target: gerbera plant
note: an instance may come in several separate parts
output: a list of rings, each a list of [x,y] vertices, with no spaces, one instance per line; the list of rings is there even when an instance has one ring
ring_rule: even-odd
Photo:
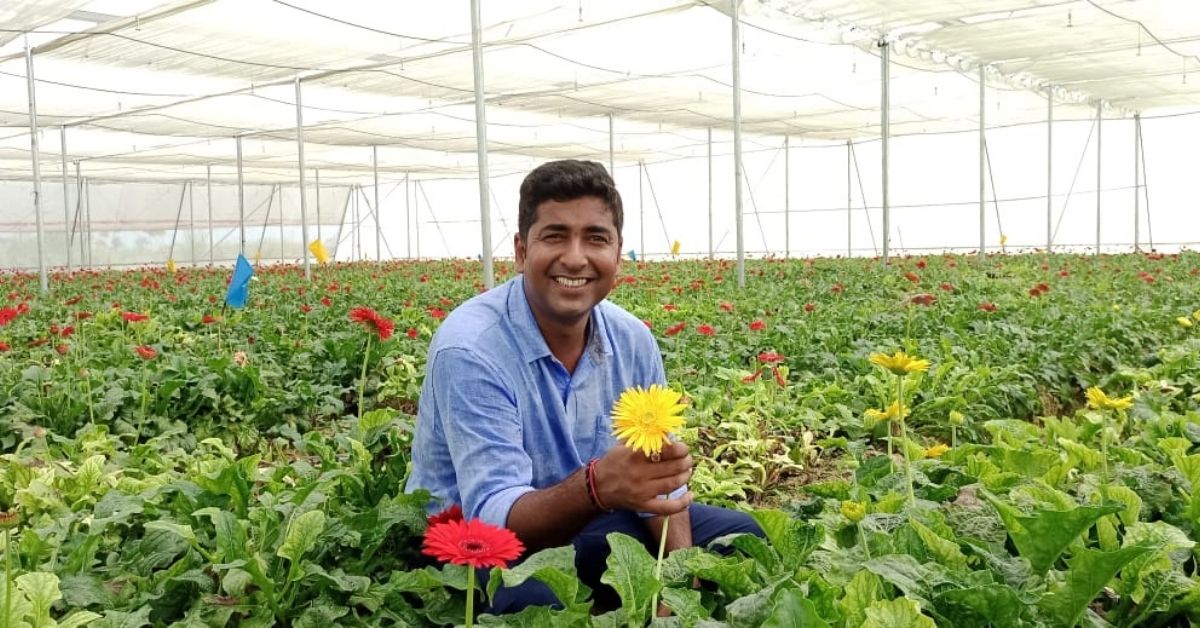
[[[352,322],[360,324],[367,328],[370,332],[367,337],[359,384],[358,407],[358,418],[361,423],[363,414],[367,367],[369,361],[372,342],[372,338],[377,337],[381,343],[388,340],[394,332],[394,323],[371,308],[359,306],[350,310],[349,318]]]
[[[1111,439],[1119,438],[1122,420],[1126,411],[1133,406],[1133,399],[1132,395],[1124,397],[1109,397],[1102,389],[1093,386],[1087,389],[1086,394],[1088,408],[1101,412],[1101,445],[1103,472],[1105,484],[1109,481],[1108,457],[1108,446]],[[1113,425],[1108,425],[1110,418]]]
[[[894,414],[888,409],[888,418],[894,421],[899,425],[902,442],[907,442],[906,421],[907,412],[904,406],[904,383],[906,376],[912,373],[926,372],[931,364],[926,360],[913,358],[901,350],[890,356],[883,353],[872,353],[869,358],[870,362],[888,371],[896,377],[896,386],[897,394]],[[916,500],[913,487],[911,461],[907,454],[907,448],[901,446],[901,452],[904,457],[909,504]],[[889,429],[889,444],[891,434]]]
[[[657,461],[663,448],[670,440],[670,435],[682,427],[684,423],[682,412],[686,407],[680,403],[682,395],[677,391],[658,385],[651,385],[647,390],[637,387],[626,389],[615,404],[612,412],[614,435],[628,448],[641,452],[653,461]],[[655,579],[661,583],[665,547],[669,526],[669,517],[664,517],[659,544],[655,573]],[[658,592],[654,593],[649,612],[653,615],[658,604]]]
[[[509,562],[518,558],[524,551],[524,546],[514,533],[506,528],[494,526],[478,519],[464,520],[460,507],[456,505],[446,511],[430,517],[429,524],[424,537],[422,552],[440,561],[467,567],[467,580],[465,626],[472,628],[474,619],[474,608],[476,569],[497,567],[505,568]]]

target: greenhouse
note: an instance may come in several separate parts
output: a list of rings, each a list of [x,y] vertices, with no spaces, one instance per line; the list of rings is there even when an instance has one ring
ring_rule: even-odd
[[[0,7],[0,521],[4,534],[3,626],[426,626],[1188,626],[1200,620],[1200,238],[1193,148],[1200,135],[1200,4],[1183,0],[634,0],[384,2],[373,0],[4,0]],[[601,191],[557,193],[548,182],[587,176]],[[509,298],[495,334],[475,328]],[[636,500],[657,472],[669,486]],[[637,532],[604,526],[628,516]]]

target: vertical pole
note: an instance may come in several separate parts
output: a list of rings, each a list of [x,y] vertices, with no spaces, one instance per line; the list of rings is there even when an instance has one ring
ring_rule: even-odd
[[[31,160],[33,179],[33,196],[35,215],[40,290],[42,294],[48,293],[49,286],[44,245],[43,219],[41,209],[40,147],[39,145],[35,85],[33,70],[33,58],[32,49],[26,40],[25,47],[26,71],[28,98],[29,123],[31,139]]]
[[[1050,254],[1052,250],[1052,223],[1053,187],[1052,183],[1053,167],[1053,116],[1054,96],[1053,87],[1047,86],[1047,184],[1046,207],[1046,253]]]
[[[1095,255],[1100,255],[1101,237],[1102,175],[1101,169],[1102,163],[1102,146],[1101,142],[1102,120],[1102,102],[1098,100],[1096,106],[1096,117],[1097,121],[1096,126],[1097,148],[1096,207],[1096,248]]]
[[[708,204],[708,256],[709,260],[714,259],[714,251],[713,238],[714,234],[713,225],[713,168],[712,145],[712,127],[707,128],[707,170]]]
[[[382,258],[381,235],[381,210],[379,188],[378,165],[377,146],[372,146],[372,153],[373,183],[375,230],[376,262],[380,262]]]
[[[84,208],[86,243],[86,251],[87,263],[89,267],[94,267],[94,263],[92,243],[92,227],[90,209],[90,182],[86,179],[83,180],[84,202]],[[111,264],[111,256],[110,258],[110,266]]]
[[[319,169],[314,169],[315,185],[316,216],[318,239],[323,241],[321,207],[320,184]]]
[[[60,133],[62,189],[62,198],[64,214],[64,229],[66,268],[68,272],[71,270],[72,262],[71,255],[72,241],[68,186],[67,151],[66,126],[64,125],[60,127]]]
[[[889,170],[890,112],[890,44],[886,41],[881,41],[881,104],[882,188],[883,236],[882,260],[884,267],[888,266],[890,234],[890,217],[888,180]]]
[[[486,109],[484,98],[484,73],[481,40],[480,0],[471,0],[471,19],[476,128],[481,234],[481,250],[483,279],[486,290],[494,286],[494,274],[492,260],[489,184]]]
[[[239,254],[244,256],[246,239],[245,228],[245,208],[244,195],[243,162],[242,137],[241,135],[235,137],[236,149],[236,162],[237,178],[239,241]]]
[[[354,223],[351,235],[351,261],[357,261],[361,259],[361,241],[360,224],[359,199],[360,191],[359,186],[355,185],[353,192],[354,197],[353,208],[353,217]]]
[[[982,63],[979,68],[979,151],[978,159],[979,167],[979,255],[980,259],[984,258],[986,245],[985,210],[986,203],[985,180],[985,103],[986,78],[985,69]]]
[[[608,113],[608,123],[609,131],[608,135],[609,143],[609,173],[615,180],[614,157],[614,120],[612,112]]]
[[[785,204],[784,212],[785,224],[785,258],[790,258],[790,137],[785,135],[784,148],[784,162]]]
[[[1140,160],[1140,138],[1141,132],[1140,117],[1140,113],[1135,113],[1134,118],[1134,228],[1133,232],[1134,236],[1134,252],[1140,252],[1140,170],[1139,166]]]
[[[846,143],[847,149],[847,167],[846,171],[847,175],[847,219],[846,223],[847,229],[847,258],[852,257],[852,173],[851,169],[852,151],[852,140],[847,139]]]
[[[83,217],[83,180],[81,176],[81,166],[79,161],[75,161],[76,197],[76,218],[74,222],[74,226],[73,233],[80,236],[80,248],[79,259],[81,268],[85,267],[85,237],[82,232],[84,222]]]
[[[735,201],[736,244],[737,250],[737,283],[739,288],[745,288],[745,265],[742,186],[742,131],[740,54],[741,50],[740,33],[740,0],[732,0],[732,31],[731,35],[732,55],[731,59],[733,80],[732,90],[733,108]]]
[[[286,253],[284,244],[285,240],[285,206],[284,187],[282,183],[278,185],[280,202],[279,219],[280,248],[279,263],[286,263]]]
[[[195,234],[194,199],[194,182],[188,181],[188,191],[189,225],[190,264],[194,267],[196,265]]]
[[[209,266],[212,267],[215,262],[215,243],[213,219],[212,186],[211,164],[206,164],[206,193],[208,216],[209,250]]]
[[[303,261],[304,274],[306,281],[312,282],[312,273],[308,246],[309,241],[307,217],[306,172],[304,145],[304,133],[302,109],[302,90],[300,78],[298,76],[295,80],[295,87],[298,165],[302,239],[301,246]]]
[[[420,184],[420,180],[414,183],[413,195],[414,211],[414,230],[415,250],[416,258],[421,259],[420,236],[420,219],[419,212],[420,208],[418,196],[418,193],[423,192],[423,188]]]
[[[639,160],[638,167],[639,177],[638,196],[639,218],[639,252],[643,257],[646,255],[644,225],[644,202],[643,191],[644,169],[644,163]]]
[[[412,222],[410,198],[410,176],[408,172],[405,175],[405,210],[406,226],[405,230],[406,236],[406,259],[412,259]]]

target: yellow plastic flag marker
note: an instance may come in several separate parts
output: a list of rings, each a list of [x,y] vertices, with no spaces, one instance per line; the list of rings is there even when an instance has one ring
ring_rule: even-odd
[[[321,240],[317,239],[310,243],[308,247],[309,250],[320,264],[325,265],[329,260],[329,255]]]
[[[1003,234],[1001,234],[1000,239],[1000,243],[1002,246],[1006,244],[1008,239],[1007,235]]]
[[[260,265],[262,257],[261,252],[261,250],[259,250],[255,252],[254,258],[254,262],[255,266]]]
[[[679,253],[681,245],[679,241],[677,240],[673,242],[671,248],[671,252],[672,256],[677,256]]]
[[[174,274],[177,270],[175,262],[172,258],[168,258],[166,262],[166,269],[168,273]]]

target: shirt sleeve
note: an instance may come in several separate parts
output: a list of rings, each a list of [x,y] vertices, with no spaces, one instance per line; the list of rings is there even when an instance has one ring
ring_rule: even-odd
[[[487,361],[465,349],[449,348],[437,353],[426,376],[434,378],[433,390],[438,419],[450,453],[464,513],[469,518],[479,518],[492,525],[505,526],[512,506],[520,496],[532,491],[532,461],[523,445],[523,430],[514,393],[505,383],[506,379]]]

